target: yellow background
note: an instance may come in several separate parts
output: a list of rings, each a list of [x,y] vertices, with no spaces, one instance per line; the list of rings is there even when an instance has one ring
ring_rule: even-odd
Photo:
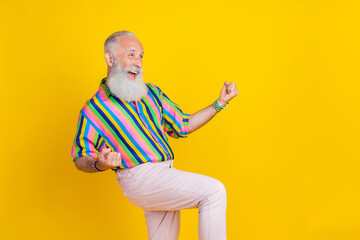
[[[236,1],[55,1],[2,1],[0,6],[1,36],[0,48],[1,106],[0,229],[0,239],[146,239],[147,233],[142,210],[135,207],[123,196],[112,171],[88,175],[74,168],[70,153],[80,107],[97,91],[101,79],[106,76],[106,66],[103,54],[103,43],[110,33],[120,30],[132,30],[142,42],[145,50],[144,67],[146,81],[154,82],[187,112],[192,113],[212,103],[218,96],[224,80],[237,82],[239,96],[210,123],[186,139],[171,141],[175,155],[175,168],[209,175],[223,181],[228,191],[228,239],[263,240],[345,240],[360,239],[360,231],[359,84],[359,16],[360,6],[358,1],[304,1],[262,1],[258,0]],[[180,240],[197,239],[197,209],[182,211]]]

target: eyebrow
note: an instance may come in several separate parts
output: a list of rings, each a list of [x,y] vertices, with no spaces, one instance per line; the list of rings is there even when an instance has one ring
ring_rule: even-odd
[[[130,49],[129,52],[136,52],[136,50],[134,49]],[[144,51],[140,51],[140,53],[144,54]]]

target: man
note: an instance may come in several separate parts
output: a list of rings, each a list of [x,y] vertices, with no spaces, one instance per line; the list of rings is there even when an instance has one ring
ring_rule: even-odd
[[[224,186],[218,180],[203,175],[181,171],[173,168],[173,161],[174,155],[169,144],[166,134],[175,138],[182,138],[204,125],[226,106],[229,101],[239,93],[234,83],[225,82],[219,98],[211,105],[191,115],[182,112],[179,106],[173,102],[155,84],[143,82],[142,60],[144,53],[142,45],[133,33],[126,31],[120,31],[109,36],[105,43],[105,59],[108,66],[107,77],[102,80],[98,91],[85,105],[80,112],[77,131],[72,148],[72,156],[77,169],[87,172],[97,172],[111,169],[116,171],[117,180],[127,198],[134,204],[144,209],[148,231],[149,239],[154,240],[169,240],[178,239],[180,224],[180,210],[199,207],[199,226],[198,233],[201,240],[207,239],[218,240],[226,239],[226,192]]]

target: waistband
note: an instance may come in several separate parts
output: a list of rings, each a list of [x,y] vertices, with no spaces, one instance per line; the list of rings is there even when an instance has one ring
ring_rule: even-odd
[[[166,165],[170,168],[173,168],[173,160],[169,160],[165,161],[153,162],[148,162],[140,164],[130,168],[117,169],[115,172],[117,174],[121,172],[125,172],[134,170],[141,167],[149,164],[154,165]]]

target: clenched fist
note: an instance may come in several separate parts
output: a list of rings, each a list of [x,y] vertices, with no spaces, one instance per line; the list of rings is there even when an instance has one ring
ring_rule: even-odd
[[[107,170],[113,168],[115,168],[120,165],[121,161],[121,154],[117,152],[111,152],[111,149],[106,147],[99,152],[98,156],[98,160],[96,164],[96,167],[101,170]]]
[[[220,94],[219,103],[221,106],[225,106],[231,99],[238,95],[238,91],[236,86],[234,82],[229,83],[227,80],[226,82],[225,82]]]

